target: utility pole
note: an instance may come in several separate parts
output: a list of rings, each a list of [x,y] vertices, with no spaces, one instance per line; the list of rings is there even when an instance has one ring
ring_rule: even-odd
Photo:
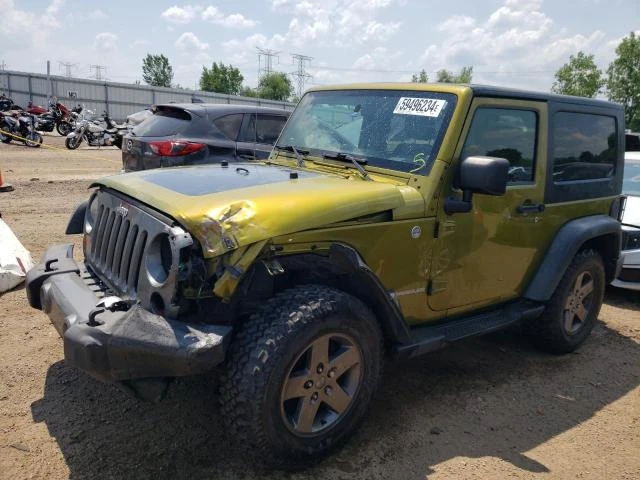
[[[307,79],[311,79],[313,77],[305,70],[305,62],[308,66],[313,58],[311,57],[299,54],[295,54],[291,54],[293,63],[298,65],[296,70],[290,74],[296,78],[297,82],[297,95],[299,99],[304,92],[305,82],[306,84]]]
[[[6,70],[7,65],[3,59],[0,64],[0,70]]]
[[[76,64],[68,62],[59,61],[59,66],[60,68],[65,67],[65,75],[68,79],[72,77],[72,69],[78,66]]]
[[[90,65],[90,71],[91,71],[95,70],[95,74],[93,78],[94,78],[99,81],[105,79],[102,73],[104,71],[106,74],[106,66],[100,65]]]
[[[278,51],[256,47],[258,51],[258,77],[272,73],[272,59],[275,57],[279,63]],[[264,66],[262,66],[262,60],[264,57]]]

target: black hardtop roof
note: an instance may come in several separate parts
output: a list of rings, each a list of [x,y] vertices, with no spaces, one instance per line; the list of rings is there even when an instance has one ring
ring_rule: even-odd
[[[504,87],[469,84],[468,86],[473,90],[474,96],[487,97],[492,97],[539,101],[566,103],[589,106],[614,108],[622,110],[623,106],[619,104],[603,100],[594,99],[567,95],[559,95],[550,93],[522,90]]]
[[[215,116],[220,116],[237,113],[260,113],[281,114],[290,115],[290,111],[283,109],[268,107],[263,107],[254,105],[234,104],[195,103],[165,103],[155,105],[155,107],[172,108],[177,108],[200,115],[208,114]]]

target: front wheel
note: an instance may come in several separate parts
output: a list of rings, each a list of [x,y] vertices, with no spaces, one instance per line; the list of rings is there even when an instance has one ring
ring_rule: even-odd
[[[43,142],[43,138],[41,134],[37,132],[33,131],[26,135],[25,144],[29,147],[36,148],[40,147]]]
[[[82,141],[81,137],[77,136],[73,137],[67,137],[65,141],[65,144],[66,148],[73,150],[73,149],[77,149],[80,145]]]
[[[297,468],[317,462],[354,432],[363,418],[380,378],[382,367],[382,335],[377,321],[369,309],[359,300],[343,292],[321,285],[303,285],[284,291],[268,301],[240,328],[230,348],[229,364],[221,385],[221,402],[222,416],[230,435],[244,445],[260,460],[282,468]]]
[[[606,277],[602,258],[595,250],[587,249],[578,253],[569,266],[551,298],[542,316],[529,322],[526,327],[533,341],[540,349],[554,353],[568,353],[573,351],[581,345],[590,334],[596,322],[603,300],[606,281]]]
[[[73,126],[69,122],[65,121],[61,121],[56,124],[56,129],[58,133],[62,136],[67,136],[73,130]]]

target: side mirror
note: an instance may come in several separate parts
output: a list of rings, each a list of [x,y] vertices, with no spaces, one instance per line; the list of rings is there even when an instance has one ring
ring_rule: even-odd
[[[509,161],[503,158],[479,156],[472,156],[466,158],[461,162],[454,185],[463,191],[463,196],[462,200],[450,198],[445,201],[444,207],[447,214],[460,213],[465,213],[471,211],[472,205],[472,197],[473,193],[497,196],[504,195],[508,179]]]

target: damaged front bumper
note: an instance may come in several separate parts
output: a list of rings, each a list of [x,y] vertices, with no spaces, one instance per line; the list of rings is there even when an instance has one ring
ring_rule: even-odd
[[[73,260],[73,244],[50,247],[45,253],[40,263],[27,273],[26,288],[30,305],[45,312],[63,339],[66,362],[103,381],[116,382],[147,378],[185,376],[209,371],[224,360],[226,350],[231,334],[231,327],[227,326],[185,322],[168,319],[150,312],[135,304],[126,311],[101,311],[96,314],[96,305],[100,302],[102,293],[83,266]]]

